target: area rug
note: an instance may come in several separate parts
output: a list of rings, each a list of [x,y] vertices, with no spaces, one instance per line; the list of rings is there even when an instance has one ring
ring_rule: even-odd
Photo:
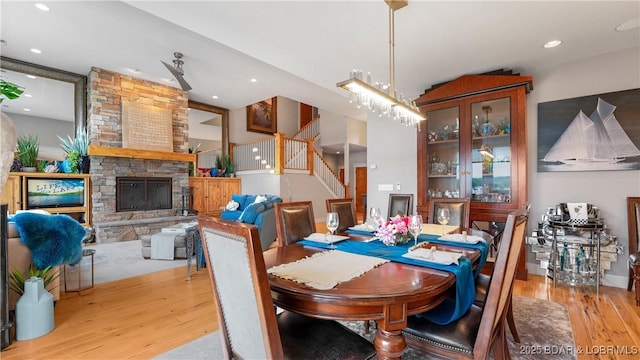
[[[103,283],[146,274],[177,267],[186,267],[186,259],[168,260],[163,260],[143,259],[141,251],[142,245],[140,240],[127,241],[103,244],[92,244],[85,247],[87,249],[95,249],[94,262],[94,280],[95,284]],[[84,258],[81,266],[91,266],[88,259]],[[83,274],[89,274],[83,267]]]
[[[575,359],[574,354],[559,354],[564,350],[575,348],[572,330],[566,306],[554,302],[519,296],[513,296],[514,315],[521,340],[520,344],[514,343],[510,333],[507,334],[510,354],[513,359],[526,360],[539,359],[546,349],[547,353],[543,358],[556,360]],[[223,355],[218,332],[214,332],[170,351],[160,355],[154,359],[162,360],[166,359],[173,360],[223,359]],[[372,340],[375,329],[368,334],[363,331],[363,321],[349,321],[342,323],[365,338]],[[416,360],[434,358],[419,350],[406,349],[402,359]],[[536,351],[536,355],[531,355],[532,351]]]

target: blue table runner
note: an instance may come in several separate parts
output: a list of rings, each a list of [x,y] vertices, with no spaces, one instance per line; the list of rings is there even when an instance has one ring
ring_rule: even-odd
[[[443,303],[431,310],[418,315],[426,318],[435,323],[443,325],[455,321],[465,314],[474,302],[475,296],[475,283],[470,260],[462,256],[458,261],[459,265],[445,265],[408,258],[401,256],[408,252],[408,248],[413,245],[413,240],[408,243],[395,246],[386,246],[379,240],[368,242],[346,240],[335,244],[337,250],[381,258],[396,262],[425,267],[451,272],[456,276],[456,291],[454,296],[446,299]],[[297,244],[328,249],[330,245],[307,240],[302,240]],[[420,236],[420,238],[430,242],[437,237],[432,235]]]

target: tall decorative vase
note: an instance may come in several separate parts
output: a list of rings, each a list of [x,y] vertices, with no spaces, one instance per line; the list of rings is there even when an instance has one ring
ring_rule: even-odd
[[[53,330],[54,326],[53,299],[53,295],[44,289],[44,283],[42,278],[38,277],[32,277],[24,281],[24,293],[16,303],[16,340],[28,340],[42,336]]]
[[[79,173],[88,174],[90,171],[90,160],[89,156],[81,156],[78,160],[78,169]]]

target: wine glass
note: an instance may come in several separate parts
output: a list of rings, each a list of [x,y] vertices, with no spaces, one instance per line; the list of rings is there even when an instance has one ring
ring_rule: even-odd
[[[442,225],[443,231],[443,235],[445,235],[445,225],[448,224],[450,217],[450,213],[448,208],[439,208],[437,211],[437,218],[438,222]]]
[[[333,237],[334,233],[338,227],[339,225],[339,220],[338,213],[336,212],[331,212],[327,213],[326,221],[326,225],[328,229],[331,233],[331,237],[329,239],[329,247],[330,249],[334,249],[336,247],[333,241]]]
[[[377,227],[379,225],[382,215],[381,216],[381,211],[379,207],[371,207],[369,211],[369,218],[372,220],[373,224],[371,224],[375,227]]]
[[[423,220],[421,215],[411,215],[409,219],[409,229],[410,233],[414,236],[414,245],[417,245],[417,238],[421,232],[422,228]]]

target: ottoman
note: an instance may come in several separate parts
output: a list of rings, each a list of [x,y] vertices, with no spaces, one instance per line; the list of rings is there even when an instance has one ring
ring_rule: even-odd
[[[187,259],[186,248],[186,233],[176,233],[174,240],[174,259]],[[152,234],[142,235],[141,238],[142,247],[141,249],[142,255],[145,259],[149,259],[151,256],[151,240]],[[193,256],[193,254],[190,255]]]

